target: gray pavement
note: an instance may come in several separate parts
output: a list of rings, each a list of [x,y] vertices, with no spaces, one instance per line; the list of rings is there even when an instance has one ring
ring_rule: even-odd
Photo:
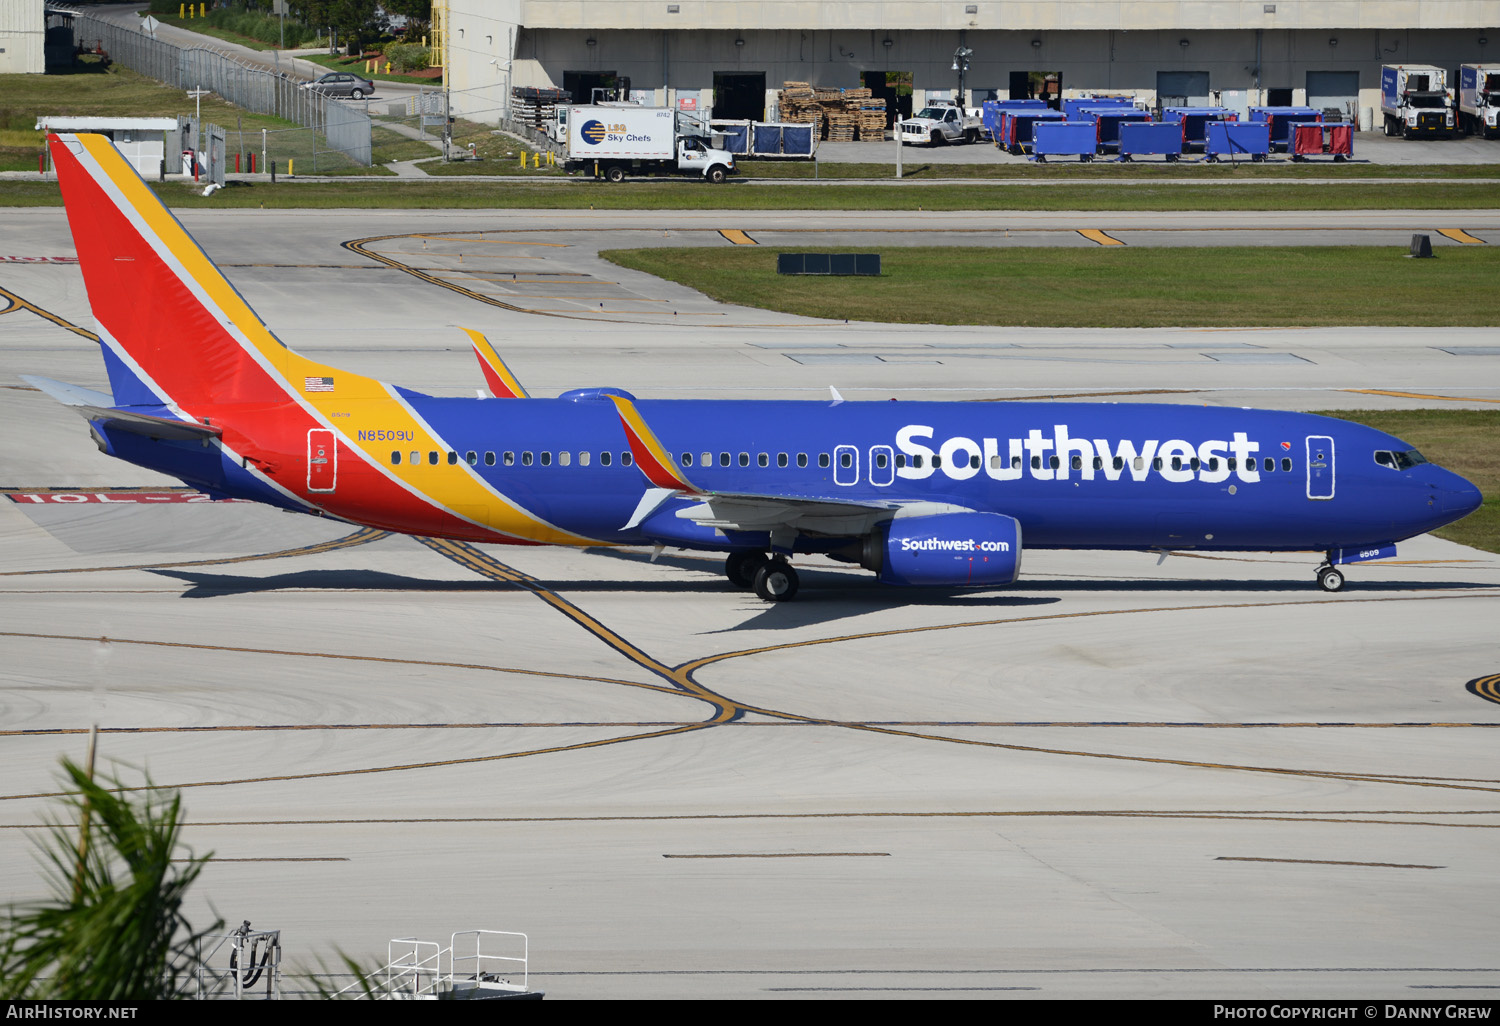
[[[539,582],[540,594],[476,573],[412,538],[348,539],[350,528],[245,504],[87,502],[107,488],[166,482],[97,453],[81,419],[19,382],[29,372],[100,387],[103,369],[93,344],[39,314],[91,324],[75,264],[0,262],[0,286],[34,305],[0,311],[0,488],[67,489],[0,501],[0,754],[0,902],[37,896],[41,875],[28,854],[61,754],[82,758],[89,724],[101,725],[101,758],[183,788],[192,847],[215,853],[192,897],[192,913],[281,929],[289,963],[311,966],[337,948],[376,964],[390,939],[488,927],[530,934],[532,983],[554,997],[899,997],[1472,999],[1500,985],[1487,876],[1498,817],[1493,750],[1500,705],[1465,686],[1493,676],[1500,558],[1427,537],[1402,544],[1399,562],[1357,566],[1344,594],[1319,594],[1310,555],[1028,552],[1019,587],[993,592],[896,591],[833,562],[802,560],[803,595],[774,608],[727,586],[715,560],[670,553],[485,548]],[[1001,237],[1015,225],[1074,239],[1098,215],[738,215],[689,213],[182,211],[179,217],[284,340],[325,360],[440,394],[471,394],[480,380],[458,325],[484,329],[534,394],[605,383],[653,396],[799,396],[1000,398],[1069,392],[1151,392],[1138,398],[1296,408],[1492,404],[1500,393],[1492,330],[1375,329],[1101,331],[830,324],[724,306],[596,259],[605,245],[731,245],[721,227],[769,237]],[[0,220],[11,255],[68,258],[72,246],[60,210],[4,211]],[[609,289],[605,316],[522,287],[522,276]],[[377,253],[430,271],[424,280],[340,246],[382,236]],[[1167,236],[1174,217],[1122,215],[1112,230]],[[1434,214],[1387,212],[1375,229],[1403,233]],[[1494,214],[1466,211],[1452,222],[1495,240]],[[1337,218],[1305,221],[1304,234],[1372,230]],[[648,302],[677,310],[676,324],[619,311]],[[738,710],[732,723],[704,726],[715,705]],[[1213,214],[1227,232],[1256,226]]]

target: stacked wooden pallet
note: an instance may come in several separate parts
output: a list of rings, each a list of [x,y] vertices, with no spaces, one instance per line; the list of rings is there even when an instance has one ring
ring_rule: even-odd
[[[852,141],[856,139],[874,141],[883,140],[886,119],[884,98],[873,98],[868,88],[840,89],[814,88],[808,83],[788,81],[778,93],[779,120],[789,123],[821,124],[820,137],[832,141]]]
[[[560,103],[565,104],[571,102],[571,96],[567,91],[558,89],[529,87],[514,87],[512,91],[512,118],[539,131],[546,131],[545,127],[552,119],[555,106]]]

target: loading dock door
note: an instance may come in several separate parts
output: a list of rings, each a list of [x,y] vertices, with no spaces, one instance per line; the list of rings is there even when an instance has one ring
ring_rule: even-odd
[[[765,121],[766,77],[764,72],[746,73],[714,72],[714,101],[711,114],[713,120],[738,120]]]
[[[1344,120],[1356,120],[1358,94],[1358,71],[1308,71],[1306,80],[1307,106],[1320,110],[1336,109]]]
[[[1210,105],[1209,88],[1209,73],[1205,71],[1173,71],[1157,73],[1157,91],[1158,105],[1162,107],[1177,106],[1206,106]]]

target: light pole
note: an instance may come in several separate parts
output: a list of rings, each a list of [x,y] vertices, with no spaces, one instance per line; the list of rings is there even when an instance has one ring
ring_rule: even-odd
[[[952,69],[958,73],[958,89],[956,99],[956,106],[962,108],[966,107],[965,84],[965,78],[973,52],[973,50],[964,45],[960,45],[955,51],[953,59]]]

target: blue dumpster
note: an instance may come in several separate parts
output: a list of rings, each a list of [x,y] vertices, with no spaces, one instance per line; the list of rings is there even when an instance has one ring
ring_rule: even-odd
[[[1270,150],[1270,125],[1261,121],[1219,121],[1206,124],[1205,148],[1207,161],[1214,162],[1225,156],[1235,159],[1248,158],[1255,162],[1263,161]]]
[[[1097,150],[1096,126],[1091,123],[1080,122],[1036,121],[1033,125],[1033,159],[1043,163],[1048,155],[1078,155],[1083,162],[1091,161]]]

